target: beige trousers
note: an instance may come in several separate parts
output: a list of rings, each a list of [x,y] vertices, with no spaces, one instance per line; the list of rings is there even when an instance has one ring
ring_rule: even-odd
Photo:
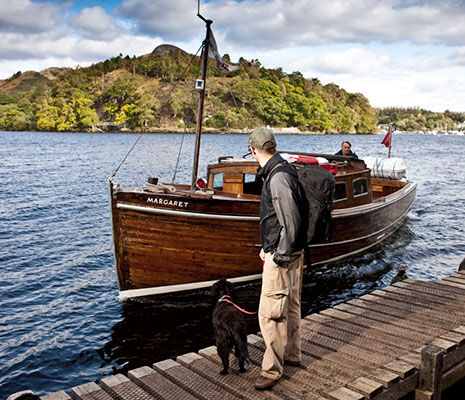
[[[293,254],[290,261],[281,267],[276,266],[272,260],[272,253],[265,253],[265,258],[258,318],[261,331],[266,347],[263,359],[261,375],[265,377],[277,380],[282,376],[284,367],[284,360],[300,362],[301,358],[301,347],[300,324],[301,319],[300,306],[300,293],[301,277],[304,259],[303,251]]]

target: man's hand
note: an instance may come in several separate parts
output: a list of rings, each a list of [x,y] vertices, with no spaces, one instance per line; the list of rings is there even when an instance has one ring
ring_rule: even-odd
[[[265,253],[263,249],[264,248],[262,248],[259,255],[260,258],[263,262],[265,259]]]

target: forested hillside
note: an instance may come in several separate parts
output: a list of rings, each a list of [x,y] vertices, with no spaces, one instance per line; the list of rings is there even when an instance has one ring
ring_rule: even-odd
[[[412,131],[416,132],[421,131],[425,132],[434,130],[443,131],[462,130],[465,126],[465,113],[453,112],[447,110],[444,112],[433,112],[418,108],[404,108],[390,107],[392,108],[376,109],[376,113],[379,124],[393,124],[397,130],[406,131]]]
[[[0,130],[83,131],[106,128],[100,123],[122,124],[132,131],[180,130],[184,128],[193,129],[196,121],[198,92],[194,88],[194,83],[201,75],[201,60],[171,46],[162,46],[163,50],[139,57],[118,56],[85,68],[51,68],[41,72],[18,72],[8,79],[0,82]],[[204,127],[220,131],[246,130],[261,125],[269,125],[273,127],[296,127],[305,132],[338,133],[376,133],[377,118],[367,99],[360,93],[349,93],[334,84],[322,85],[317,78],[305,79],[300,72],[285,73],[280,69],[263,68],[258,60],[248,61],[240,58],[240,69],[234,72],[221,71],[213,60],[209,63]]]

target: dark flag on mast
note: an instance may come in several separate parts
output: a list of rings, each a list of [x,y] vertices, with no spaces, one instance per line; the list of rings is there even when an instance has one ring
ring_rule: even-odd
[[[240,66],[235,66],[231,65],[224,61],[220,54],[219,54],[217,45],[212,31],[210,31],[210,39],[209,43],[210,45],[209,52],[209,56],[217,61],[219,67],[220,67],[230,72],[234,72],[240,68]]]
[[[390,147],[391,143],[392,130],[392,126],[389,126],[388,132],[387,133],[383,139],[381,143],[382,144],[383,144],[388,148]]]
[[[392,125],[390,125],[387,133],[383,139],[381,143],[382,144],[384,144],[388,149],[388,158],[390,158],[391,151],[392,137]]]

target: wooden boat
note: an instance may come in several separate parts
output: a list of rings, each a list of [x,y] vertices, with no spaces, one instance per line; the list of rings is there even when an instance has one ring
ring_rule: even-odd
[[[228,278],[234,282],[260,279],[262,265],[258,256],[260,249],[259,232],[260,182],[255,180],[258,164],[255,160],[220,158],[218,162],[207,167],[207,189],[178,184],[168,185],[147,183],[139,187],[121,188],[110,183],[112,217],[116,262],[121,298],[205,287],[222,278]],[[310,245],[312,265],[332,262],[364,251],[382,241],[401,226],[415,198],[416,184],[399,180],[372,178],[364,161],[348,157],[314,154],[313,157],[322,157],[337,168],[333,218],[333,232],[331,241]]]
[[[233,282],[241,282],[261,278],[262,265],[258,255],[260,250],[259,229],[259,215],[261,182],[255,179],[258,165],[254,159],[220,157],[217,163],[208,166],[206,188],[197,183],[198,150],[200,143],[201,120],[199,116],[197,126],[193,176],[191,184],[160,184],[154,179],[138,187],[120,187],[110,178],[109,183],[116,267],[121,299],[131,297],[208,287],[218,279],[227,278]],[[364,251],[385,239],[401,226],[415,198],[416,184],[400,180],[372,178],[364,161],[349,157],[291,152],[282,152],[296,167],[309,160],[325,160],[321,166],[331,170],[335,175],[336,185],[333,214],[333,232],[331,241],[314,244],[310,248],[312,265],[332,262]],[[203,91],[199,103],[200,116],[203,107]],[[204,59],[203,82],[206,74],[206,53]],[[207,21],[207,42],[211,21]]]

